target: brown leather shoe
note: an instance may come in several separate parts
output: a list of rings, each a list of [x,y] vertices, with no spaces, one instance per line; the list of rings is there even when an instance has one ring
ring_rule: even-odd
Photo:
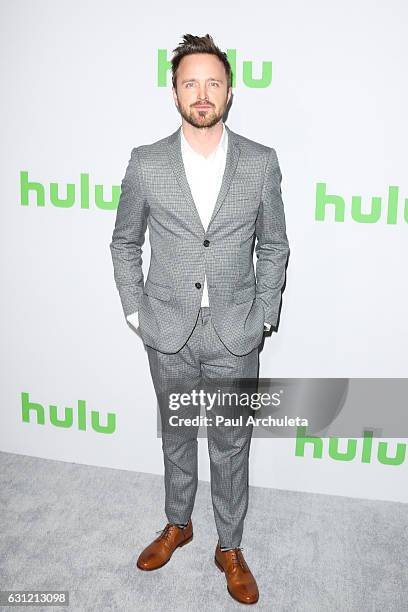
[[[168,523],[159,536],[149,545],[143,550],[138,559],[137,563],[137,567],[142,570],[149,571],[157,569],[166,564],[170,559],[175,549],[183,546],[193,539],[193,533],[191,518],[184,528]]]
[[[259,593],[256,581],[249,568],[245,560],[241,548],[236,548],[226,551],[221,551],[220,547],[218,542],[215,553],[215,563],[219,570],[225,573],[227,584],[227,588],[230,595],[235,599],[241,603],[250,604],[256,603],[259,598]]]

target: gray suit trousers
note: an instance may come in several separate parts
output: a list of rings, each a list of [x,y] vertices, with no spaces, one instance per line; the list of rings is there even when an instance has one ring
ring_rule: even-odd
[[[245,421],[255,413],[250,407],[232,401],[216,402],[210,411],[199,405],[182,405],[176,410],[169,408],[169,393],[187,393],[194,389],[214,393],[218,391],[225,393],[249,394],[257,391],[259,345],[247,354],[238,356],[231,353],[219,338],[212,323],[210,307],[201,307],[193,330],[186,343],[176,353],[163,353],[146,344],[151,374],[160,410],[162,429],[162,446],[164,459],[165,511],[168,521],[177,524],[186,523],[192,514],[198,482],[197,438],[199,424],[178,426],[170,425],[169,417],[177,416],[177,423],[182,418],[194,418],[204,414],[212,424],[207,423],[207,439],[210,462],[211,492],[215,522],[221,547],[236,547],[240,546],[248,503],[248,481],[249,453],[253,426]],[[216,423],[217,416],[235,420]]]

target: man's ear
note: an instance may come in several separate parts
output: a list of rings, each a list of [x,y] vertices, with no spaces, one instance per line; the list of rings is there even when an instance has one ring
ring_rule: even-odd
[[[178,108],[178,104],[177,93],[174,87],[172,87],[172,92],[174,100],[175,103]]]

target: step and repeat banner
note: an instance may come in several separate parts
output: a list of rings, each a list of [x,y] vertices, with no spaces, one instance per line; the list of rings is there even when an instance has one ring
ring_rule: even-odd
[[[314,432],[300,425],[295,436],[274,434],[264,421],[252,442],[250,484],[268,487],[407,502],[408,442],[406,399],[408,320],[407,314],[408,196],[407,155],[407,4],[396,0],[386,3],[358,2],[220,3],[191,4],[182,0],[176,5],[90,0],[86,2],[2,0],[1,119],[2,124],[1,239],[2,424],[0,438],[2,451],[72,462],[162,474],[163,460],[157,425],[156,400],[143,341],[126,322],[114,281],[110,245],[122,180],[133,147],[154,142],[174,132],[182,121],[172,98],[170,57],[185,33],[209,34],[228,55],[233,71],[233,100],[226,123],[234,132],[276,149],[280,165],[290,254],[278,332],[266,337],[260,354],[260,377],[281,387],[296,379],[296,407],[315,409],[318,395],[320,412],[328,416]],[[206,440],[200,436],[200,478],[210,480]],[[143,250],[143,266],[146,278],[150,259],[148,231]],[[331,428],[342,420],[345,428]]]

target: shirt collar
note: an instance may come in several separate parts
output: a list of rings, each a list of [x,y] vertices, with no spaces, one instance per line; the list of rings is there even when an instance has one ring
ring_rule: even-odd
[[[188,142],[184,135],[182,126],[180,129],[181,131],[181,142],[182,150],[197,157],[206,161],[213,159],[220,153],[226,154],[228,143],[228,134],[223,121],[222,121],[223,131],[220,141],[217,146],[215,150],[206,158],[202,155],[196,152],[191,146]]]

